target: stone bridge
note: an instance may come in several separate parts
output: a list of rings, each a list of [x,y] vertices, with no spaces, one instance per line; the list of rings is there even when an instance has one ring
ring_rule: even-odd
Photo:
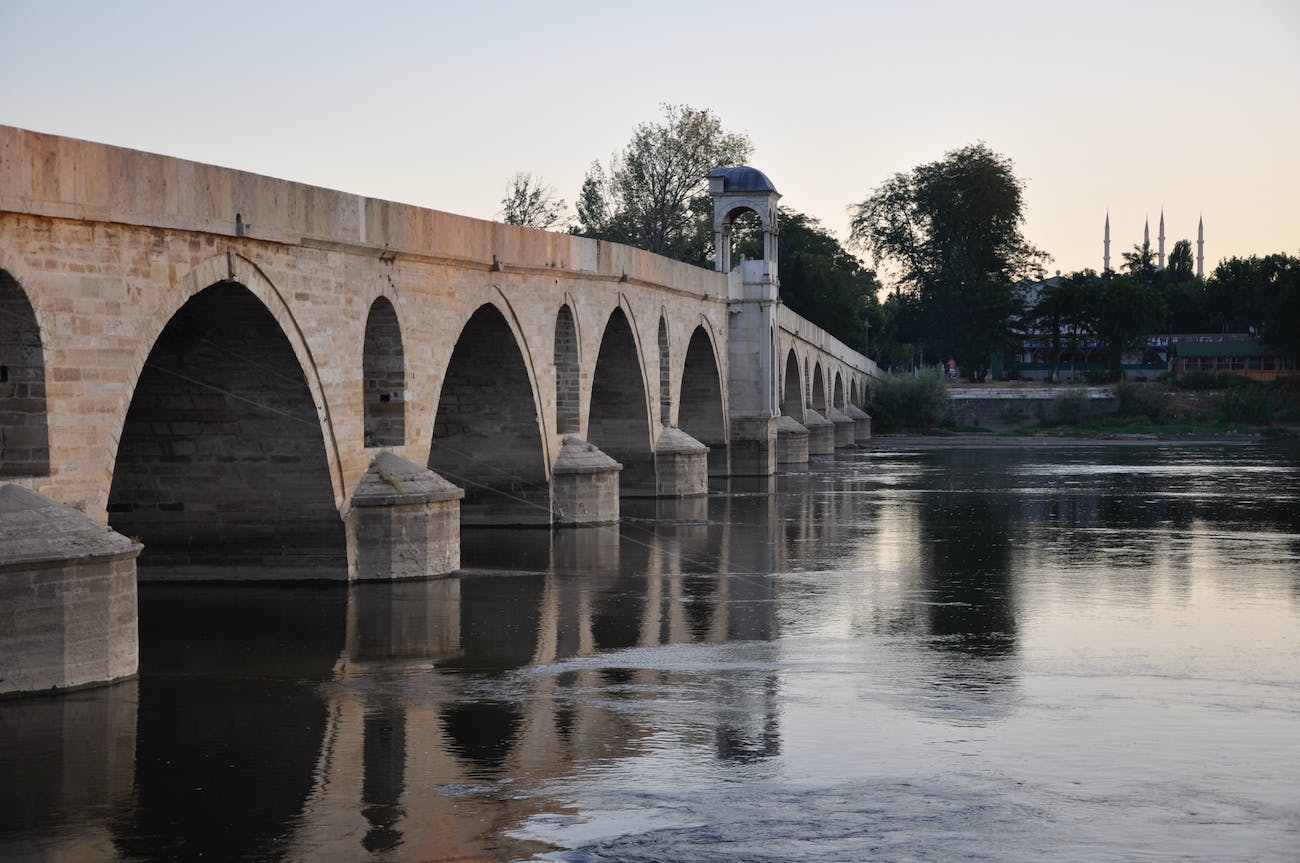
[[[720,271],[708,271],[625,246],[484,221],[121,148],[0,127],[0,626],[36,639],[70,619],[70,595],[130,598],[117,623],[134,633],[135,554],[140,579],[386,579],[444,574],[459,567],[459,524],[582,526],[617,522],[620,496],[688,497],[707,494],[710,477],[763,474],[870,436],[864,404],[875,365],[780,305],[777,299],[775,189],[753,168],[715,171]],[[0,691],[69,685],[134,672],[134,647],[115,665],[96,644],[86,655],[109,664],[45,679],[39,671],[0,668]],[[768,242],[766,258],[729,267],[730,214],[744,207],[761,211]],[[76,587],[92,575],[99,586],[89,593]]]

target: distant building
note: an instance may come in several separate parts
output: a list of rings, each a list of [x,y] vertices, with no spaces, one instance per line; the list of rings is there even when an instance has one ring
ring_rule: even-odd
[[[1248,336],[1237,334],[1230,338],[1211,340],[1207,337],[1183,336],[1174,344],[1172,369],[1175,379],[1190,373],[1231,374],[1259,381],[1269,381],[1300,376],[1295,357],[1284,356],[1280,351],[1264,346]]]

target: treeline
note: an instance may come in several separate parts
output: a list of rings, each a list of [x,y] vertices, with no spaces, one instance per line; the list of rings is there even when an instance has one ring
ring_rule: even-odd
[[[1265,343],[1300,354],[1300,259],[1284,254],[1223,260],[1204,281],[1193,274],[1190,241],[1178,240],[1164,270],[1156,268],[1149,245],[1125,254],[1122,272],[1081,271],[1044,282],[1040,275],[1048,257],[1023,237],[1024,189],[1011,161],[979,142],[950,152],[940,159],[892,176],[853,207],[847,246],[815,218],[786,206],[779,209],[781,299],[795,311],[891,369],[933,365],[952,358],[971,379],[983,379],[995,355],[1018,348],[1029,335],[1048,337],[1055,366],[1065,346],[1103,344],[1112,372],[1118,376],[1122,354],[1158,332],[1255,332]],[[512,176],[499,214],[503,221],[629,244],[694,264],[713,265],[712,205],[705,176],[715,167],[745,164],[754,148],[747,134],[728,132],[711,111],[664,104],[662,119],[637,125],[628,144],[605,163],[592,162],[571,213],[552,187],[528,172]],[[761,257],[761,234],[756,215],[735,225],[735,256]],[[891,284],[886,293],[876,273],[855,252],[866,252]]]

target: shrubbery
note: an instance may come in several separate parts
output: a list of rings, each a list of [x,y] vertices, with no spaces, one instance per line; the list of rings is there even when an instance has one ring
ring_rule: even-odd
[[[1086,390],[1078,388],[1072,388],[1067,390],[1055,399],[1056,418],[1059,423],[1066,425],[1077,425],[1083,422],[1089,416],[1089,398]]]
[[[944,379],[936,369],[928,369],[916,375],[888,375],[875,389],[869,410],[873,419],[873,426],[882,432],[902,430],[921,431],[933,429],[943,423],[949,415],[950,403]]]
[[[1216,416],[1221,422],[1232,424],[1240,423],[1259,424],[1269,424],[1273,416],[1273,403],[1265,389],[1257,385],[1251,385],[1228,390],[1216,398],[1214,407]]]
[[[1223,372],[1188,372],[1179,377],[1175,382],[1178,387],[1189,390],[1204,390],[1227,389],[1248,385],[1251,381],[1239,375]]]
[[[1172,408],[1169,392],[1145,384],[1122,381],[1117,385],[1116,392],[1118,400],[1118,414],[1125,416],[1142,416],[1156,424],[1164,423],[1169,420]]]

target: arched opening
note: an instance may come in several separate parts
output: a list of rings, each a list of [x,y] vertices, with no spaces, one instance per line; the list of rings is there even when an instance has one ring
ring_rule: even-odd
[[[588,427],[588,441],[623,465],[620,481],[620,493],[627,495],[654,495],[655,477],[645,390],[635,341],[628,319],[621,308],[612,312],[603,334],[594,372]]]
[[[0,477],[45,475],[49,473],[49,448],[44,360],[39,328],[32,307],[19,283],[6,271],[0,269]]]
[[[813,408],[824,417],[828,414],[825,387],[823,381],[823,372],[819,361],[814,368],[812,378],[812,397],[811,404]]]
[[[844,398],[844,390],[843,379],[839,371],[835,373],[833,393],[833,406],[842,412],[846,409]]]
[[[324,439],[312,394],[289,341],[268,309],[241,284],[223,281],[196,294],[172,317],[154,344],[138,381],[124,425],[115,463],[108,507],[110,525],[122,534],[140,537],[146,547],[138,560],[141,579],[346,579],[346,538],[333,495]]]
[[[367,320],[364,341],[363,364],[365,446],[399,446],[405,443],[404,410],[405,372],[403,343],[397,314],[391,302],[381,295],[372,305]]]
[[[856,379],[850,379],[850,403],[856,406],[860,406],[858,399],[857,383]]]
[[[723,408],[720,373],[711,341],[704,327],[698,325],[691,336],[684,363],[679,408],[679,427],[690,436],[710,447],[708,459],[711,474],[725,474],[727,462],[726,451],[726,423]]]
[[[800,382],[799,363],[796,352],[792,349],[788,352],[787,357],[781,401],[781,413],[791,417],[801,423],[805,420],[805,409]]]
[[[471,317],[460,334],[443,380],[427,467],[463,487],[466,493],[461,505],[461,524],[506,526],[550,523],[549,491],[537,409],[530,376],[515,337],[502,313],[494,305],[484,304]]]
[[[667,426],[671,424],[671,368],[668,329],[666,320],[662,315],[659,321],[658,336],[659,360],[659,383],[660,421],[662,425]]]
[[[573,314],[569,306],[565,304],[560,309],[556,320],[554,340],[554,361],[556,380],[556,429],[561,434],[572,434],[580,431],[580,385],[578,336]]]
[[[748,206],[735,208],[725,216],[723,241],[727,242],[729,236],[731,245],[729,259],[733,268],[748,260],[760,260],[764,258],[764,233],[760,215]],[[726,225],[730,226],[729,233]]]

